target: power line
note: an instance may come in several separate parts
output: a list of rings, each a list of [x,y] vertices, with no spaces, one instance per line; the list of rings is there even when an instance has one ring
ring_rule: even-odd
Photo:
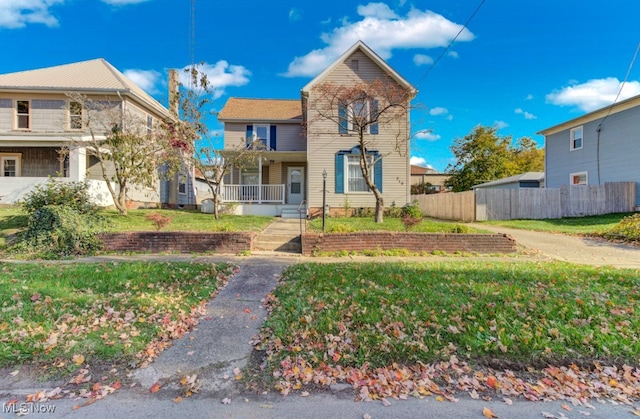
[[[447,52],[460,35],[466,29],[468,25],[475,16],[479,11],[485,2],[487,0],[481,0],[480,2],[474,11],[464,24],[460,30],[447,46],[437,58],[430,67],[425,73],[418,81],[415,86],[417,87],[427,76],[440,60]]]

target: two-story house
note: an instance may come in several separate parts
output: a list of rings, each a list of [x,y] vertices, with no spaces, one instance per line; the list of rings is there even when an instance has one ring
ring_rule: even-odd
[[[223,202],[236,202],[238,213],[256,213],[286,216],[290,214],[297,215],[302,203],[312,217],[322,213],[323,200],[332,213],[338,210],[375,207],[376,200],[364,181],[358,157],[362,152],[362,142],[349,119],[356,116],[354,109],[344,109],[337,103],[334,110],[335,118],[322,117],[320,107],[328,85],[349,87],[382,80],[394,88],[408,92],[401,107],[407,110],[416,91],[410,84],[364,43],[359,41],[301,89],[301,98],[292,100],[230,98],[218,115],[218,120],[224,123],[225,149],[232,149],[259,139],[264,145],[263,157],[252,167],[234,168],[225,178]],[[371,179],[382,195],[386,206],[394,205],[401,206],[410,202],[409,125],[409,112],[404,112],[399,118],[367,124],[364,132],[365,154],[371,158]],[[377,112],[386,105],[381,98],[370,97],[358,102],[358,115],[377,119]]]
[[[113,201],[105,185],[98,161],[81,146],[82,141],[90,138],[88,128],[89,112],[94,121],[121,127],[123,121],[105,120],[116,115],[134,115],[145,123],[149,132],[159,126],[159,122],[172,117],[169,111],[104,59],[96,59],[46,68],[0,75],[0,203],[7,204],[16,203],[32,188],[47,181],[50,176],[62,181],[88,181],[94,201],[99,205],[106,206],[112,205]],[[156,205],[160,203],[159,184],[152,188],[133,187],[129,190],[127,199],[137,205]],[[100,104],[107,108],[119,111],[111,113],[86,108],[86,103]]]
[[[545,136],[545,183],[547,188],[555,188],[565,185],[602,185],[606,182],[636,182],[636,207],[640,207],[640,169],[638,163],[640,159],[640,95],[639,95],[594,111],[543,130],[538,133]]]

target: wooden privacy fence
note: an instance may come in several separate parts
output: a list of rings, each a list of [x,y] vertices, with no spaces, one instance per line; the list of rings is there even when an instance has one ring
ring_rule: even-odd
[[[566,217],[574,217],[622,212],[633,212],[635,208],[636,194],[635,182],[612,182],[599,185],[564,186],[557,188],[483,189],[458,193],[449,193],[426,195],[414,195],[411,199],[416,199],[422,211],[429,217],[467,222],[493,220],[526,219],[554,219]]]

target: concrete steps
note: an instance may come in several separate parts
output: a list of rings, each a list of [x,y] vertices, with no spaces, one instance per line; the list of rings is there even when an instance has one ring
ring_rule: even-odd
[[[302,253],[302,248],[300,234],[300,219],[294,219],[280,218],[271,223],[261,232],[258,235],[254,241],[253,249],[259,251],[276,251],[294,253]]]

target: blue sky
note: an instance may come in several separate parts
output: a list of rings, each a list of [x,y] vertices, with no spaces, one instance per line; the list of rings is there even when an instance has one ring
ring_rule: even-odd
[[[443,171],[453,160],[449,147],[454,139],[467,135],[477,124],[499,127],[499,135],[510,135],[515,139],[529,135],[541,145],[544,139],[535,132],[614,102],[628,71],[628,77],[619,100],[640,94],[640,62],[631,66],[640,38],[640,3],[636,0],[547,0],[525,1],[501,0],[392,0],[375,2],[350,0],[258,0],[228,1],[196,0],[194,55],[216,87],[215,107],[221,108],[229,96],[265,98],[299,98],[299,90],[324,67],[361,38],[420,91],[414,102],[422,108],[411,113],[414,132],[423,131],[412,143],[412,161]],[[166,106],[168,69],[187,67],[191,60],[190,36],[190,0],[0,0],[0,74],[104,57]],[[446,48],[480,4],[480,9],[450,48]],[[221,127],[212,120],[211,132],[219,132]]]

